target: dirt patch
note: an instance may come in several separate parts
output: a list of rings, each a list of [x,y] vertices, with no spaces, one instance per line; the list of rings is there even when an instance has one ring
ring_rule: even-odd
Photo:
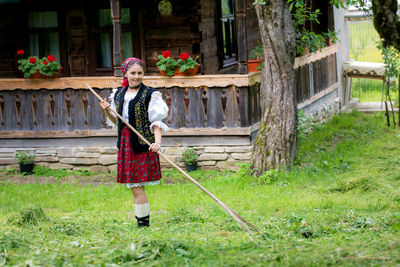
[[[332,138],[331,143],[331,147],[332,149],[336,149],[338,143],[340,143],[345,139],[342,136],[336,135]]]
[[[88,185],[86,184],[95,185],[110,185],[116,183],[116,178],[112,175],[96,174],[89,176],[81,176],[75,175],[67,176],[62,178],[48,177],[41,177],[33,175],[23,175],[18,173],[8,172],[0,172],[0,184],[6,183],[10,183],[15,185],[26,184],[65,184],[65,183],[69,184]]]

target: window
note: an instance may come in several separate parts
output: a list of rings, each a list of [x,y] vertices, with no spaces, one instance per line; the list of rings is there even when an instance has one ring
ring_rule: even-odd
[[[111,13],[111,9],[99,9],[98,14],[96,36],[96,68],[112,68],[112,39],[113,35]],[[121,8],[121,35],[122,55],[122,59],[132,55],[132,31],[130,26],[131,22],[130,9],[128,8]]]
[[[235,14],[234,10],[235,4],[234,0],[220,0],[220,19],[219,28],[220,50],[219,54],[221,59],[222,67],[227,67],[237,63],[237,42],[236,35]]]
[[[31,56],[36,56],[40,58],[50,55],[54,55],[58,61],[60,60],[59,37],[58,26],[57,11],[46,11],[44,12],[32,12],[28,13],[29,40],[28,54]]]

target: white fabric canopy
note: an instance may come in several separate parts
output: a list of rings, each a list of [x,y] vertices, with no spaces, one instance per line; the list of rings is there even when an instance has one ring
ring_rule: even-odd
[[[348,61],[343,63],[343,69],[342,67],[343,75],[346,76],[349,74],[354,74],[370,76],[381,76],[383,77],[385,70],[385,64],[383,63],[362,62],[360,61]]]

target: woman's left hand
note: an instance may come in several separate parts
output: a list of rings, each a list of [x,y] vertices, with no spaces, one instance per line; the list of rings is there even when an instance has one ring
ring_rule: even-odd
[[[161,143],[157,142],[153,143],[152,143],[149,148],[150,151],[152,152],[156,152],[160,149],[161,145]]]

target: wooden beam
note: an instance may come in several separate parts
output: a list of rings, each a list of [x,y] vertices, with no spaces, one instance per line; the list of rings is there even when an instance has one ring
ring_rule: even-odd
[[[238,59],[238,72],[239,74],[243,74],[248,72],[247,65],[247,44],[246,21],[246,0],[237,0],[236,2],[235,0],[236,6],[236,17],[237,37]]]
[[[141,58],[144,63],[146,73],[148,70],[148,66],[146,52],[145,32],[144,28],[143,17],[145,13],[144,6],[140,4],[138,18],[140,40],[140,44]]]
[[[179,87],[182,89],[188,88],[209,87],[225,87],[233,85],[239,87],[246,87],[261,81],[261,72],[254,72],[256,73],[244,74],[197,75],[193,76],[176,76],[172,77],[156,76],[144,76],[143,83],[150,87],[157,88],[164,88]],[[107,76],[101,77],[67,77],[52,79],[35,79],[13,78],[0,78],[0,91],[5,90],[12,90],[21,89],[25,90],[56,89],[65,89],[69,88],[74,89],[86,89],[86,82],[94,88],[116,88],[120,86],[122,81],[121,77]]]
[[[326,57],[332,54],[337,53],[338,49],[338,44],[334,45],[323,48],[320,50],[314,53],[300,57],[296,58],[295,60],[294,69],[296,69],[300,67],[311,63]]]
[[[121,57],[122,53],[121,44],[121,15],[120,0],[110,0],[111,11],[111,15],[113,27],[113,64],[114,76],[122,76],[121,67],[121,62],[122,64]]]
[[[301,109],[320,99],[325,96],[329,94],[335,90],[339,88],[339,83],[335,82],[337,83],[335,83],[327,88],[316,94],[310,98],[301,103],[298,103],[297,105],[297,109]]]
[[[117,129],[101,129],[99,130],[85,130],[63,131],[0,131],[0,139],[29,138],[27,139],[38,138],[71,138],[94,137],[108,137],[117,136]],[[226,128],[226,127],[218,129],[208,128],[189,128],[171,129],[166,133],[162,135],[165,137],[185,137],[220,136],[225,137],[232,136],[249,136],[252,131],[256,131],[259,127],[255,125],[251,127],[237,128]]]

